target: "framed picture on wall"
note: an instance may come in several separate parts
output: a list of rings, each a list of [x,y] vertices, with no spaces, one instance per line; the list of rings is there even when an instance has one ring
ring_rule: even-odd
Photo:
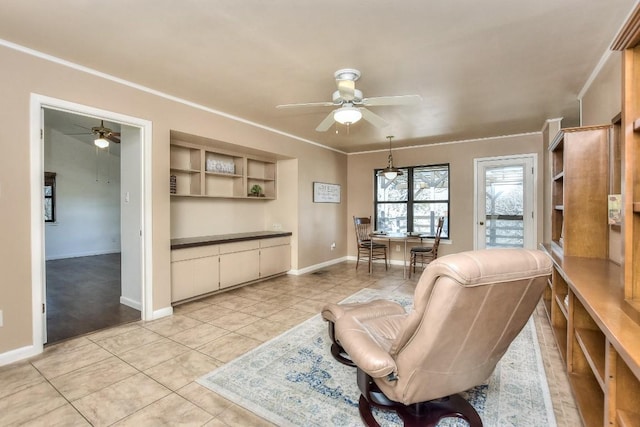
[[[339,184],[334,184],[318,182],[313,182],[313,203],[341,203],[341,188]]]

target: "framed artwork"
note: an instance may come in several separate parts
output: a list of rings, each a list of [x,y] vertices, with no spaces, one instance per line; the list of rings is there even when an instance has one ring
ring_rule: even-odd
[[[334,184],[318,182],[313,182],[313,203],[341,203],[341,188],[339,184]]]

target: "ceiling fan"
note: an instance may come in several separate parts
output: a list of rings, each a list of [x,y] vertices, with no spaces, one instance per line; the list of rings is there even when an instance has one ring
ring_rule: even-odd
[[[120,142],[120,133],[117,133],[108,128],[104,127],[104,123],[102,119],[100,125],[101,126],[92,127],[91,132],[97,137],[94,141],[95,145],[100,148],[104,148],[108,147],[110,141],[111,142],[119,144]]]
[[[316,131],[322,132],[327,131],[335,122],[349,126],[362,118],[377,127],[386,127],[389,122],[364,107],[381,106],[414,105],[421,102],[422,98],[418,95],[405,95],[364,98],[362,92],[355,88],[355,82],[360,78],[361,74],[359,70],[347,68],[336,71],[334,75],[338,89],[332,96],[332,101],[277,105],[277,109],[304,107],[340,107],[333,111],[317,126]]]
[[[95,126],[89,129],[79,125],[75,124],[75,125],[84,129],[90,130],[90,132],[83,133],[77,134],[67,134],[70,135],[94,135],[95,137],[94,143],[97,147],[102,148],[108,147],[110,141],[111,142],[118,144],[121,142],[120,137],[121,134],[110,129],[104,126],[104,122],[102,119],[99,126]]]

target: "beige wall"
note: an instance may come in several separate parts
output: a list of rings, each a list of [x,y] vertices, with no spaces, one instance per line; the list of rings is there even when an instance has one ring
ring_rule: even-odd
[[[4,316],[4,326],[0,328],[0,355],[11,350],[32,345],[30,212],[29,107],[31,92],[42,95],[148,120],[153,123],[152,148],[152,182],[153,310],[159,310],[170,305],[170,266],[171,208],[168,189],[169,175],[169,130],[176,130],[275,153],[296,160],[286,161],[282,169],[287,180],[278,183],[282,200],[259,209],[269,211],[256,227],[262,230],[275,221],[281,221],[284,228],[294,232],[295,268],[302,269],[346,256],[347,155],[299,141],[123,85],[0,46],[0,78],[3,82],[3,95],[0,99],[0,141],[3,155],[0,159],[0,220],[3,244],[0,249],[0,307]],[[343,200],[341,204],[312,204],[312,181],[320,181],[341,184]],[[235,205],[222,205],[212,201],[211,207],[202,209],[206,214],[215,204],[226,217],[234,214]],[[239,224],[234,222],[227,232],[235,232]],[[329,244],[336,241],[337,249],[330,252]]]
[[[538,179],[536,185],[539,190],[536,198],[538,223],[537,241],[542,242],[542,220],[543,198],[541,189],[543,176],[542,169],[543,150],[542,135],[538,134],[479,140],[467,142],[437,145],[393,150],[394,165],[399,167],[408,166],[450,163],[450,242],[443,242],[438,253],[447,254],[473,249],[474,177],[474,159],[478,158],[520,154],[536,153],[538,157]],[[352,216],[374,216],[373,199],[374,192],[373,185],[374,181],[373,169],[386,166],[388,151],[348,155],[348,178],[349,198],[348,203],[349,255],[356,256],[356,247]],[[392,259],[402,260],[402,253],[392,251]]]
[[[612,118],[621,112],[622,78],[621,52],[611,52],[608,59],[584,95],[582,101],[582,126],[607,124],[611,123]]]
[[[614,51],[610,55],[607,61],[585,94],[582,100],[582,109],[583,125],[598,125],[611,123],[612,118],[621,112],[622,106],[622,52]],[[609,239],[609,256],[612,261],[621,264],[623,256],[623,248],[622,235],[619,229],[610,228]]]

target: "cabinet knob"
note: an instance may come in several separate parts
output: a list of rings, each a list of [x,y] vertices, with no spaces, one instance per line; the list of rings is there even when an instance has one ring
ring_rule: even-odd
[[[479,225],[484,225],[484,223],[485,222],[481,221],[480,220]]]

